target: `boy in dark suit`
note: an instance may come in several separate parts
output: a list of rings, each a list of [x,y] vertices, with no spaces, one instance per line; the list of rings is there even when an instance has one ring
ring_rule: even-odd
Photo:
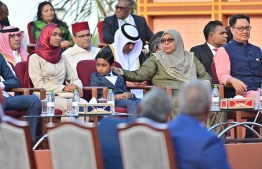
[[[130,114],[135,114],[136,112],[137,106],[141,99],[136,98],[135,95],[131,93],[126,89],[126,85],[123,77],[113,72],[112,70],[114,67],[114,57],[110,48],[110,47],[106,46],[105,48],[98,53],[95,59],[96,59],[96,64],[97,72],[91,74],[90,79],[90,86],[103,86],[112,89],[113,93],[114,93],[115,105],[117,107],[123,107],[127,109],[127,113]],[[100,98],[102,93],[98,93],[98,97]]]

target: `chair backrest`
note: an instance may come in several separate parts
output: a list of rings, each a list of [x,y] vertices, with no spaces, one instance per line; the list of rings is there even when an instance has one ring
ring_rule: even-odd
[[[97,72],[96,67],[96,60],[85,60],[78,62],[77,67],[77,71],[79,79],[82,81],[84,87],[85,86],[90,86],[90,77],[92,73]],[[90,91],[85,91],[84,89],[84,94],[83,98],[86,100],[90,100],[91,99],[90,95]],[[121,65],[117,62],[115,62],[115,66],[121,68]]]
[[[216,71],[215,63],[213,62],[212,61],[211,70],[212,68],[212,72],[214,83],[215,84],[219,84],[219,82]]]
[[[32,26],[33,22],[29,22],[27,25],[28,33],[29,38],[29,42],[32,44],[35,44],[36,43],[33,37],[31,29],[31,24]]]
[[[0,168],[3,169],[35,169],[36,167],[33,153],[32,149],[32,145],[30,131],[28,123],[25,121],[20,121],[8,116],[4,116],[1,118],[0,129],[0,163]]]
[[[98,30],[100,43],[105,43],[103,39],[103,26],[104,22],[102,21],[100,21],[97,26]]]
[[[96,127],[92,126],[86,126],[77,122],[69,121],[71,122],[67,122],[61,123],[56,126],[52,127],[48,127],[48,140],[51,152],[51,157],[52,165],[53,169],[70,169],[74,168],[81,169],[102,169],[103,167],[101,152],[98,137],[97,131]]]
[[[18,78],[20,82],[20,87],[25,88],[29,87],[28,86],[24,86],[25,83],[24,82],[25,79],[24,78],[26,70],[27,62],[25,61],[21,62],[19,62],[15,65],[15,69],[14,70],[16,74],[16,75]]]
[[[134,123],[128,124],[122,123],[118,125],[118,134],[120,147],[122,156],[123,166],[124,169],[143,169],[147,168],[154,169],[174,169],[176,168],[172,142],[170,137],[168,128],[166,124],[157,123],[147,118],[138,118]]]

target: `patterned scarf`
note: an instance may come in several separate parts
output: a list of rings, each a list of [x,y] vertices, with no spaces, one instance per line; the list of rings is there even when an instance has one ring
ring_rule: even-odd
[[[13,55],[13,51],[10,45],[9,40],[9,35],[20,34],[21,34],[20,41],[21,41],[20,48],[17,50],[19,54],[20,54],[22,58],[21,59],[22,61],[26,61],[28,56],[27,52],[26,52],[22,43],[24,39],[24,32],[19,30],[18,28],[13,26],[8,26],[6,27],[5,27],[1,30],[6,30],[6,32],[3,33],[2,31],[0,34],[0,54],[1,52],[4,56],[6,60],[6,61],[11,62],[14,66],[17,63],[15,57]],[[18,31],[13,32],[9,32],[8,30],[12,30],[10,29],[18,29]]]

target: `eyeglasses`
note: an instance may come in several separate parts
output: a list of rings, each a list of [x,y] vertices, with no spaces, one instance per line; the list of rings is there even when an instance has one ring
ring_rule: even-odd
[[[87,34],[76,36],[75,37],[83,39],[83,38],[87,37],[88,38],[92,36],[89,32],[88,34]]]
[[[160,43],[161,42],[163,44],[167,42],[167,43],[171,43],[175,40],[173,39],[167,38],[169,39],[161,39]]]
[[[16,35],[19,39],[22,35],[19,33],[17,34],[9,34],[9,38],[14,38]]]
[[[232,27],[238,29],[239,32],[243,32],[244,30],[249,31],[253,28],[251,26],[247,26],[245,27]]]
[[[127,7],[123,7],[116,5],[115,8],[116,10],[120,9],[120,11],[123,11],[129,8]]]

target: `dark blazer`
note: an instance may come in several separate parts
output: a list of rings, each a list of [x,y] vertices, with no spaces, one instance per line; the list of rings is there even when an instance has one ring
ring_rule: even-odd
[[[206,72],[212,77],[213,80],[211,65],[213,61],[213,54],[211,50],[207,44],[208,43],[204,43],[204,44],[193,47],[190,50],[190,52],[194,52],[195,57],[202,63],[205,68]]]
[[[222,141],[213,133],[209,131],[201,125],[199,121],[194,118],[184,114],[180,113],[174,120],[169,123],[169,129],[172,140],[174,146],[174,150],[176,155],[176,159],[179,169],[229,169],[230,167],[228,162],[226,153],[224,145]]]
[[[107,17],[104,19],[103,30],[103,39],[105,43],[110,44],[114,42],[114,38],[115,32],[119,29],[117,16],[115,15]],[[143,47],[146,43],[146,41],[149,41],[153,35],[152,31],[151,31],[146,22],[145,18],[140,16],[134,15],[132,15],[133,18],[137,28],[140,35],[140,38],[143,43]]]
[[[118,76],[118,77],[116,81],[115,85],[114,85],[104,76],[99,75],[97,72],[95,72],[91,74],[90,79],[90,86],[101,86],[110,88],[114,94],[114,95],[119,94],[121,94],[125,92],[130,92],[126,89],[126,85],[123,77],[119,75],[114,72],[112,73],[116,76]],[[101,92],[98,92],[98,98],[101,98],[102,96]]]
[[[122,163],[121,154],[118,137],[118,134],[116,126],[120,123],[127,122],[127,119],[119,118],[103,118],[100,122],[98,126],[98,132],[102,154],[104,165],[105,169],[122,169],[123,167]]]
[[[10,25],[8,18],[8,16],[4,21],[0,22],[0,23],[2,27],[2,28],[7,26],[11,26]]]
[[[6,91],[10,91],[13,88],[18,88],[20,84],[18,79],[13,73],[9,66],[7,64],[2,54],[0,54],[0,76],[2,76],[5,81],[3,81],[4,86],[5,84],[5,89]]]

